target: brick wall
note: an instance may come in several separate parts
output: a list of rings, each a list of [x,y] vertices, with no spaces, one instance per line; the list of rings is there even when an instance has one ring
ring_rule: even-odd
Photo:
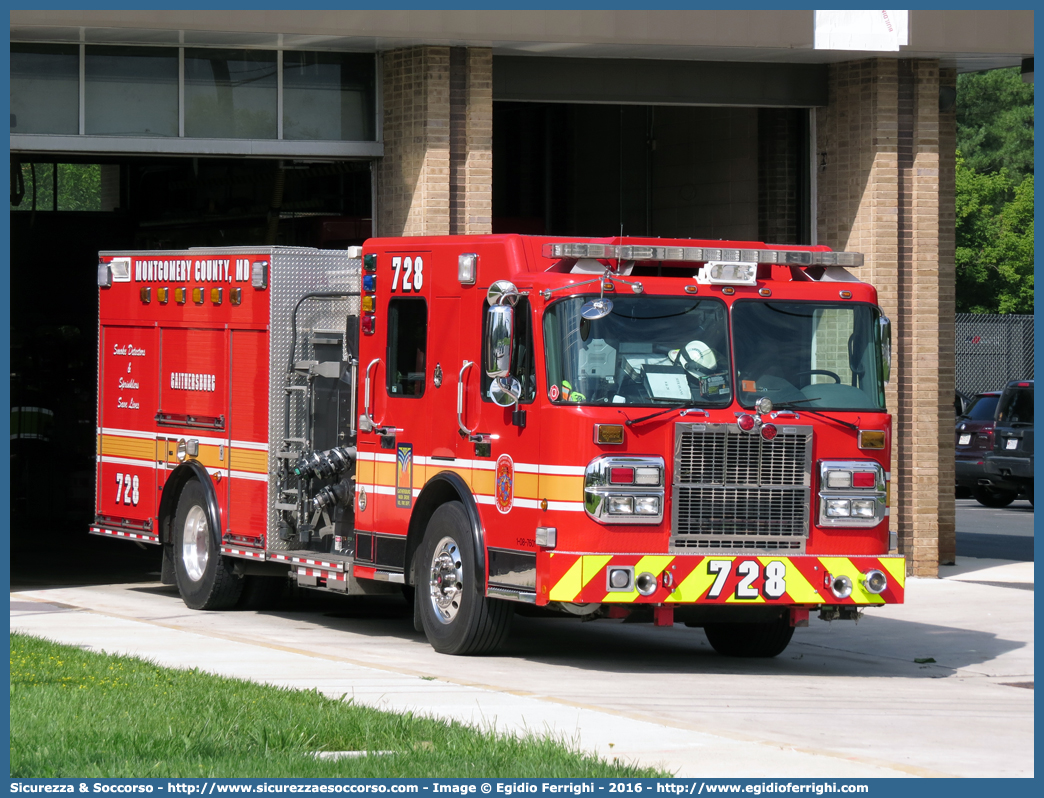
[[[954,560],[953,439],[954,187],[953,183],[955,126],[953,111],[939,113],[940,80],[954,86],[953,70],[940,70],[937,61],[875,59],[830,66],[828,106],[817,114],[818,242],[835,248],[863,252],[867,262],[858,275],[876,286],[882,310],[893,320],[893,375],[885,397],[893,414],[892,529],[899,533],[899,550],[908,556],[911,573],[936,576],[938,564]]]
[[[422,46],[386,52],[381,58],[384,155],[377,170],[376,234],[383,236],[436,235],[491,232],[492,53],[488,48],[457,48]]]

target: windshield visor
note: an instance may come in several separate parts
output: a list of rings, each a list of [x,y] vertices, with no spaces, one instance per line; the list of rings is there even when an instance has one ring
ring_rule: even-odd
[[[601,319],[582,319],[580,309],[592,296],[566,298],[547,307],[542,324],[545,338],[549,398],[555,403],[636,406],[685,405],[728,405],[732,398],[731,374],[725,304],[717,300],[682,297],[612,296],[613,310]]]
[[[759,398],[766,396],[778,407],[884,411],[885,407],[878,328],[879,311],[871,305],[847,303],[775,302],[737,301],[732,311],[738,394],[741,406],[752,407]]]

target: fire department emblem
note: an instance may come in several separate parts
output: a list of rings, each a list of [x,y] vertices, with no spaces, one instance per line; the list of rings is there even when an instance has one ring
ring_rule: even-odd
[[[413,445],[408,443],[397,446],[396,471],[396,507],[408,509],[412,506],[413,472]]]
[[[495,498],[498,511],[505,514],[511,511],[513,504],[513,479],[514,475],[513,462],[510,456],[503,453],[497,460],[495,475]]]

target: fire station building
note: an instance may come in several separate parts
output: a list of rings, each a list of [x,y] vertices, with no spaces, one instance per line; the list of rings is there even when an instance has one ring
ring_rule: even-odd
[[[1033,11],[820,12],[800,11],[57,11],[11,11],[11,112],[12,402],[22,426],[12,430],[13,517],[33,517],[57,500],[69,519],[90,511],[93,474],[97,251],[241,245],[344,247],[377,236],[501,233],[694,237],[827,246],[866,254],[859,277],[874,284],[898,334],[887,406],[895,416],[891,522],[914,574],[930,576],[955,557],[953,416],[954,358],[955,86],[958,73],[1021,65],[1032,81]],[[55,461],[47,451],[61,440],[68,492],[54,498]],[[53,485],[38,504],[42,468]],[[86,474],[84,507],[77,505],[80,475]]]

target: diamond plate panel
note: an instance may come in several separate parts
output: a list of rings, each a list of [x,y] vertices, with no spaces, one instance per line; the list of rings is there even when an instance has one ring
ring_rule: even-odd
[[[291,352],[291,317],[295,306],[306,293],[318,291],[360,291],[362,259],[348,257],[347,251],[288,247],[271,249],[270,284],[270,370],[269,403],[270,412],[267,549],[286,550],[289,542],[279,540],[277,534],[278,512],[275,508],[277,497],[278,452],[283,448],[285,403],[290,402],[290,437],[304,438],[303,392],[294,392],[289,398],[285,390],[288,363]],[[309,332],[315,330],[343,330],[348,316],[359,316],[359,296],[342,299],[309,298],[303,301],[297,315],[297,344],[293,360],[314,359],[309,341]],[[300,450],[299,443],[291,447]]]

